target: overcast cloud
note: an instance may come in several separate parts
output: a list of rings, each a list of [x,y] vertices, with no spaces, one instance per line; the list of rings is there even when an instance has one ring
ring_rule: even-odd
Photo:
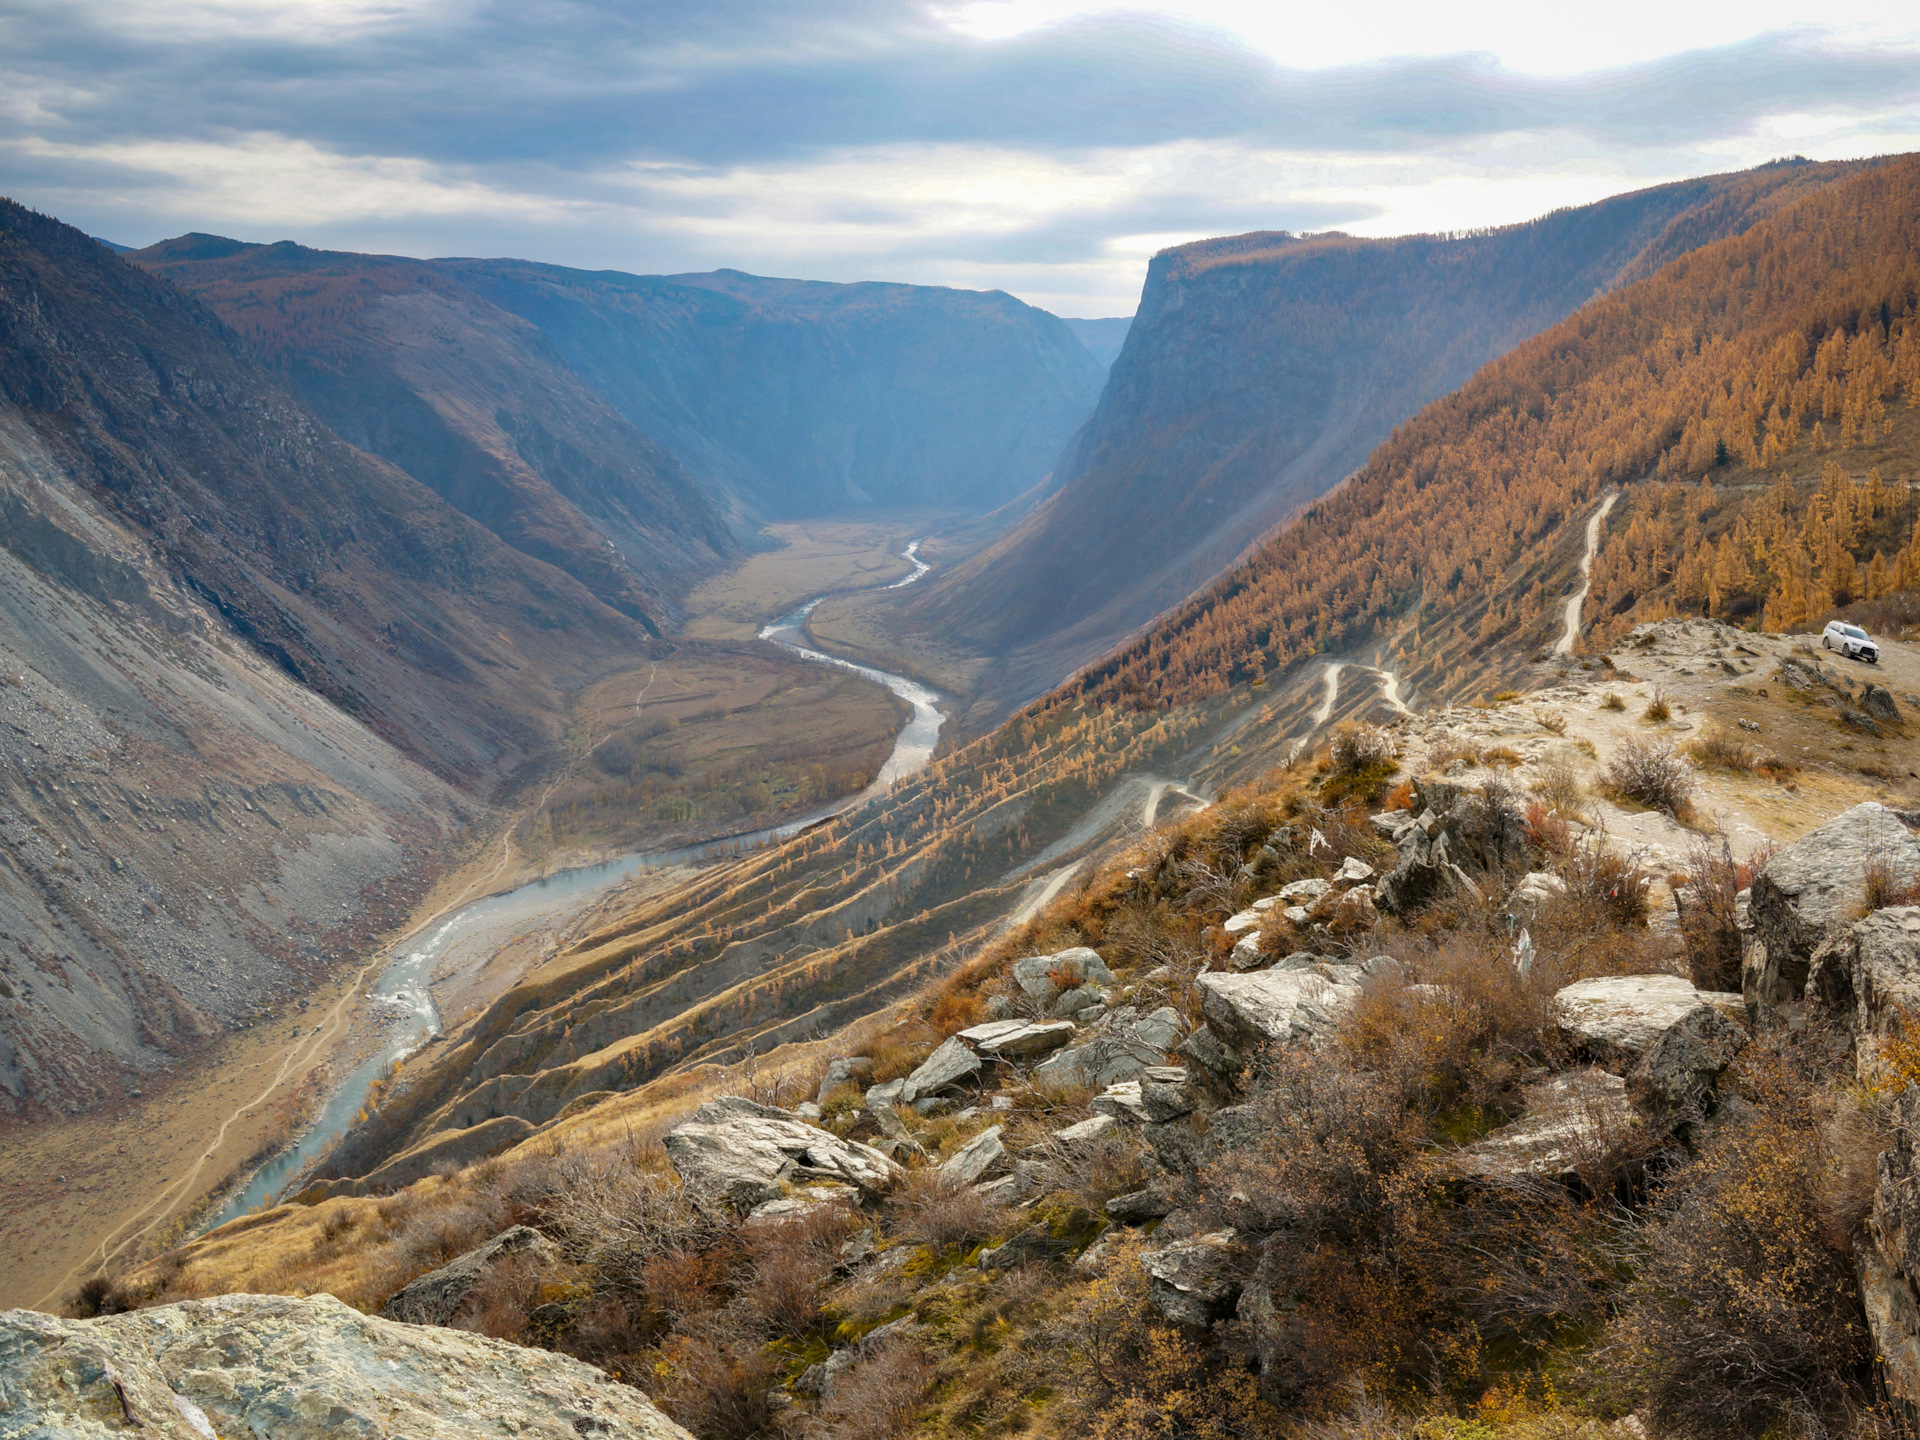
[[[1250,229],[1341,229],[1373,235],[1506,222],[1646,184],[1796,153],[1828,158],[1920,148],[1920,21],[1822,7],[1817,26],[1763,0],[1728,27],[1724,7],[1626,4],[1552,23],[1518,7],[1245,7],[1181,0],[1147,9],[1092,11],[1074,0],[936,5],[860,0],[839,3],[379,0],[0,0],[0,191],[110,238],[137,245],[190,229],[413,254],[510,254],[574,265],[666,272],[721,266],[830,279],[884,278],[1007,290],[1066,314],[1131,313],[1147,255],[1171,242]]]

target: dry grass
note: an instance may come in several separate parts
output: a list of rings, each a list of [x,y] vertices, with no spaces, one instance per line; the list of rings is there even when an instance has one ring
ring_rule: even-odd
[[[1618,712],[1623,712],[1626,708],[1624,700],[1617,692],[1609,690],[1604,695],[1598,707],[1601,711]]]
[[[889,1214],[893,1231],[908,1243],[925,1247],[936,1253],[970,1249],[1005,1232],[1009,1223],[1005,1207],[971,1188],[930,1170],[913,1171],[889,1198]]]
[[[1643,719],[1649,723],[1664,724],[1672,718],[1671,704],[1661,687],[1655,686],[1649,704],[1643,712]]]
[[[1617,796],[1653,808],[1663,810],[1677,819],[1683,819],[1689,812],[1693,787],[1692,772],[1686,761],[1669,747],[1629,739],[1623,743],[1604,775],[1607,785]]]
[[[1585,788],[1579,767],[1566,747],[1556,747],[1537,767],[1531,789],[1549,809],[1568,819],[1582,819]]]

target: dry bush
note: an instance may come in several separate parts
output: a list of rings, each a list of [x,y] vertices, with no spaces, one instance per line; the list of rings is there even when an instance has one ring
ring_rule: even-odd
[[[1557,747],[1539,764],[1531,789],[1548,808],[1569,819],[1580,819],[1586,790],[1579,769],[1566,747]]]
[[[1665,811],[1679,820],[1689,812],[1693,787],[1692,772],[1686,761],[1668,747],[1629,739],[1623,744],[1605,773],[1606,784],[1618,795],[1647,806]]]
[[[1604,695],[1599,705],[1600,709],[1604,711],[1617,712],[1624,711],[1626,707],[1624,700],[1617,692],[1609,690]]]
[[[1761,770],[1764,761],[1760,751],[1725,729],[1716,726],[1705,730],[1687,749],[1696,764],[1745,773],[1754,773]]]
[[[1482,762],[1480,749],[1464,737],[1449,735],[1434,741],[1428,748],[1428,765],[1434,771],[1444,773],[1460,762],[1475,767]]]
[[[1549,855],[1563,856],[1571,853],[1575,845],[1569,823],[1557,811],[1551,810],[1537,802],[1529,802],[1526,812],[1526,834],[1529,843]]]
[[[1690,980],[1700,989],[1714,991],[1738,991],[1741,987],[1742,943],[1736,920],[1736,903],[1743,879],[1724,838],[1717,847],[1705,837],[1697,837],[1692,844],[1686,884],[1675,891],[1681,933],[1686,947]]]
[[[565,1254],[597,1273],[605,1285],[636,1296],[649,1293],[649,1264],[662,1256],[683,1256],[709,1249],[730,1229],[725,1216],[697,1202],[673,1176],[643,1171],[618,1158],[605,1162],[576,1162],[568,1190],[552,1206],[552,1222]]]
[[[1861,913],[1865,915],[1881,909],[1915,904],[1920,898],[1920,877],[1910,881],[1901,878],[1884,856],[1875,853],[1869,856],[1864,869],[1864,876]]]
[[[1658,1429],[1713,1440],[1766,1433],[1820,1435],[1849,1415],[1874,1354],[1861,1312],[1849,1235],[1837,1234],[1821,1198],[1830,1192],[1830,1168],[1811,1084],[1782,1048],[1757,1039],[1736,1066],[1751,1103],[1709,1133],[1695,1159],[1667,1179],[1631,1256],[1636,1274],[1627,1305],[1598,1358]]]
[[[1565,715],[1557,711],[1535,710],[1534,715],[1535,721],[1550,733],[1560,736],[1565,734],[1568,722]]]
[[[1565,909],[1590,922],[1617,929],[1644,930],[1650,911],[1648,892],[1652,878],[1636,860],[1615,851],[1596,836],[1575,850],[1559,872],[1570,888]]]
[[[953,1249],[970,1249],[1001,1233],[1007,1224],[1005,1208],[991,1198],[936,1171],[923,1169],[911,1172],[888,1199],[891,1227],[900,1238],[938,1253]]]
[[[1361,722],[1342,724],[1336,728],[1329,747],[1330,773],[1336,777],[1353,777],[1367,772],[1391,768],[1398,762],[1393,734],[1381,727]]]
[[[936,1374],[933,1359],[923,1347],[908,1339],[890,1337],[839,1377],[817,1414],[810,1418],[803,1433],[810,1440],[898,1440],[913,1433]]]
[[[650,1397],[681,1425],[704,1440],[760,1440],[771,1431],[775,1415],[769,1395],[780,1380],[781,1358],[776,1351],[754,1339],[741,1337],[710,1316],[665,1340],[647,1381]]]
[[[513,1339],[524,1333],[530,1314],[546,1299],[546,1293],[558,1280],[551,1266],[533,1254],[523,1253],[502,1258],[492,1265],[463,1302],[458,1313],[449,1323],[450,1327],[501,1339]]]
[[[1115,1126],[1091,1141],[1062,1141],[1050,1136],[1038,1143],[1031,1155],[1041,1163],[1042,1189],[1070,1194],[1098,1212],[1110,1198],[1145,1188],[1159,1169],[1147,1158],[1129,1126]]]
[[[1653,689],[1651,699],[1643,714],[1643,719],[1650,723],[1667,723],[1671,718],[1672,712],[1670,702],[1664,691],[1657,684]]]
[[[739,1234],[739,1258],[734,1283],[733,1311],[745,1331],[772,1339],[803,1337],[819,1328],[826,1289],[839,1259],[840,1247],[854,1229],[853,1216],[846,1207],[832,1203],[799,1218],[776,1224],[745,1227]]]
[[[1482,762],[1490,766],[1500,765],[1510,769],[1518,767],[1524,763],[1523,757],[1510,746],[1500,745],[1487,748],[1482,753]]]
[[[66,1314],[83,1319],[123,1314],[137,1307],[137,1301],[125,1287],[120,1276],[100,1272],[83,1280],[66,1303]]]

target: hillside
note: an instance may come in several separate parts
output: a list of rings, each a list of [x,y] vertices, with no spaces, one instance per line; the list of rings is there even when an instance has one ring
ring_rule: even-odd
[[[450,839],[516,771],[551,748],[573,692],[645,646],[647,633],[561,572],[510,549],[393,466],[343,443],[310,415],[208,308],[58,222],[0,201],[0,814],[0,1115],[40,1117],[114,1098],[230,1031],[260,1022],[373,943],[446,859]]]
[[[1671,184],[1487,232],[1378,240],[1265,233],[1211,240],[1163,252],[1151,262],[1138,315],[1094,416],[1059,460],[1055,493],[1017,528],[899,604],[899,630],[968,645],[1001,660],[989,682],[1002,708],[1031,698],[1212,580],[1265,532],[1352,473],[1399,422],[1467,380],[1480,366],[1604,292],[1650,272],[1687,250],[1740,231],[1798,198],[1855,172],[1852,165],[1779,164],[1756,171]]]
[[[883,283],[840,284],[759,278],[732,271],[665,277],[579,271],[512,260],[435,261],[436,271],[544,330],[565,362],[624,416],[673,451],[696,477],[761,519],[919,507],[978,513],[993,509],[1042,480],[1099,396],[1102,370],[1059,319],[1002,294]]]
[[[1110,368],[1122,348],[1133,323],[1133,316],[1086,319],[1063,317],[1063,321],[1087,350],[1102,366]]]
[[[666,451],[621,417],[572,373],[543,334],[418,260],[311,250],[291,243],[251,245],[191,234],[131,254],[131,261],[198,296],[231,325],[319,418],[346,440],[391,461],[519,551],[566,571],[608,605],[660,631],[678,619],[680,597],[739,550],[716,508]]]

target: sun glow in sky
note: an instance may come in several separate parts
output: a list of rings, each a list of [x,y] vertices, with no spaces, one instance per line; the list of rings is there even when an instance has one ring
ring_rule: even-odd
[[[484,254],[656,273],[719,267],[838,280],[881,278],[1006,290],[1067,315],[1130,314],[1151,253],[1184,240],[1254,229],[1339,230],[1376,235],[1504,223],[1646,185],[1797,153],[1827,159],[1920,149],[1920,12],[1890,5],[1618,3],[1602,7],[1234,4],[1189,0],[1129,7],[1050,0],[900,3],[896,0],[710,0],[698,5],[569,0],[539,6],[482,0],[0,0],[0,192],[124,244],[195,230],[418,255]]]

